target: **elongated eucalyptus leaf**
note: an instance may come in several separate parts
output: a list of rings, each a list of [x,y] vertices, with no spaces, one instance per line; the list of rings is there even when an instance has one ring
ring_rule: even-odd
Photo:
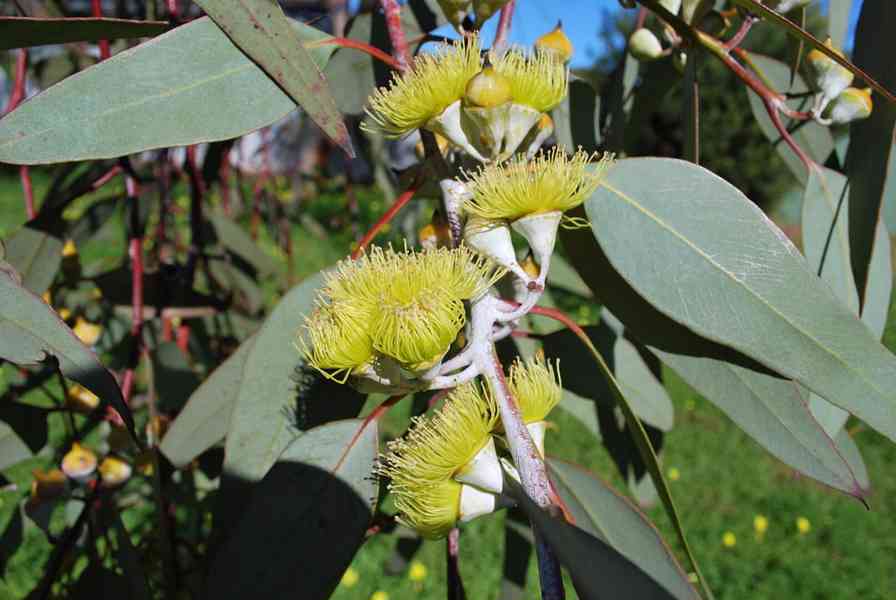
[[[295,102],[255,64],[241,52],[211,20],[202,17],[128,50],[68,78],[30,99],[0,121],[0,161],[16,164],[38,164],[115,157],[155,148],[185,145],[233,138],[270,124],[296,108]],[[331,36],[303,24],[292,21],[292,44],[310,46]],[[319,67],[325,64],[333,50],[334,46],[313,46],[309,51]]]
[[[0,17],[0,50],[54,44],[124,38],[149,37],[161,34],[168,28],[168,23],[161,21],[145,21],[109,18],[89,18],[77,17],[55,18]]]
[[[861,319],[878,340],[883,336],[888,317],[893,286],[893,271],[890,236],[884,221],[880,218],[877,227],[862,310]]]
[[[600,98],[591,84],[582,79],[571,77],[569,84],[569,91],[566,97],[552,112],[557,142],[569,152],[574,152],[580,147],[589,152],[597,151],[601,144],[600,122]]]
[[[355,156],[350,137],[325,78],[309,52],[295,38],[289,21],[276,1],[272,0],[196,0],[196,2],[245,54],[257,64],[302,108],[330,139],[343,149],[351,157]]]
[[[846,164],[846,173],[850,181],[850,235],[853,269],[862,302],[864,297],[875,236],[886,192],[891,203],[896,197],[896,182],[888,182],[890,157],[893,152],[896,123],[896,104],[885,100],[876,94],[873,112],[869,118],[852,123],[850,127],[850,143]],[[896,3],[886,0],[864,0],[855,37],[854,58],[856,65],[880,78],[881,83],[891,90],[896,89],[896,70],[891,57],[896,56],[896,38],[886,30],[887,24],[896,22]]]
[[[896,360],[818,278],[786,236],[733,186],[706,170],[686,162],[669,159],[640,158],[620,161],[610,172],[604,185],[585,204],[595,237],[613,266],[648,303],[698,334],[727,345],[779,373],[797,381],[824,398],[859,417],[889,437],[896,439]]]
[[[171,462],[179,468],[184,466],[225,437],[233,408],[240,390],[244,366],[254,342],[253,336],[242,343],[232,355],[205,379],[201,386],[191,395],[187,403],[174,420],[162,441],[160,449]]]
[[[94,392],[102,402],[117,410],[135,439],[133,417],[122,396],[115,378],[99,361],[94,352],[83,344],[52,308],[39,297],[23,287],[15,270],[0,262],[0,358],[21,365],[35,365],[52,357],[56,359],[63,374]]]
[[[772,122],[760,97],[750,89],[745,87],[753,114],[766,137],[773,143],[779,154],[798,180],[805,183],[809,172],[797,155],[784,141]],[[820,164],[824,162],[834,149],[834,141],[828,129],[813,121],[789,122],[782,116],[795,141],[812,159]],[[789,91],[796,94],[806,92],[810,89],[799,75],[795,75],[791,86],[791,68],[783,62],[757,53],[748,53],[751,64],[761,75],[766,78],[781,92]],[[809,110],[811,106],[811,97],[803,98],[790,101],[790,107],[801,110]]]
[[[607,590],[623,590],[632,598],[656,600],[675,598],[669,591],[608,543],[582,528],[570,524],[561,518],[551,516],[532,501],[515,481],[510,480],[507,485],[509,492],[515,497],[535,528],[553,549],[561,564],[567,568],[575,586],[579,598],[583,600],[595,600],[605,597]]]
[[[576,526],[609,544],[667,589],[678,599],[696,599],[700,598],[672,552],[650,521],[629,501],[593,474],[571,463],[555,458],[548,458],[551,480],[575,519]]]
[[[658,356],[698,392],[721,409],[729,418],[775,457],[804,474],[845,493],[861,498],[865,493],[850,466],[839,453],[834,442],[814,418],[798,386],[794,382],[759,373],[717,360],[676,355],[657,351]]]
[[[237,598],[278,599],[295,596],[299,589],[301,599],[322,600],[329,597],[364,538],[377,495],[377,482],[371,475],[378,448],[378,431],[375,421],[363,428],[363,420],[353,419],[329,423],[306,432],[289,445],[257,486],[248,505],[243,510],[234,534],[218,555],[209,571],[207,598]]]
[[[0,470],[5,469],[23,460],[32,456],[32,452],[26,443],[19,437],[14,429],[4,422],[0,421]]]
[[[23,285],[34,293],[40,295],[47,290],[55,277],[60,265],[63,244],[60,239],[46,232],[35,229],[26,225],[15,232],[4,242],[6,249],[6,261],[15,268],[21,277]]]

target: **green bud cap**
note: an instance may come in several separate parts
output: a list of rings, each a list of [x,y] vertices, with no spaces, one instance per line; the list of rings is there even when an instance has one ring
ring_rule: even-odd
[[[663,55],[663,50],[660,42],[653,32],[645,28],[640,28],[633,33],[629,39],[629,51],[634,57],[640,61],[651,61],[659,58]]]

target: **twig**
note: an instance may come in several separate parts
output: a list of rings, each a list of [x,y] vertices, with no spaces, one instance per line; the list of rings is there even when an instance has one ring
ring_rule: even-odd
[[[495,37],[493,44],[493,48],[498,52],[502,52],[508,42],[509,33],[512,26],[513,13],[515,8],[516,0],[511,0],[501,8],[499,21]]]
[[[389,223],[395,216],[413,197],[422,184],[423,176],[422,171],[417,176],[408,189],[401,194],[392,205],[376,223],[371,228],[358,243],[357,247],[351,254],[352,260],[357,259],[385,225]]]
[[[341,47],[355,49],[366,53],[374,58],[378,59],[392,68],[398,70],[403,70],[402,64],[395,58],[375,47],[363,42],[349,38],[339,37],[332,37],[310,45],[310,47],[321,45],[336,45]]]
[[[728,41],[724,43],[724,47],[729,51],[739,46],[749,32],[752,27],[759,19],[752,15],[746,15],[743,20],[737,32]]]
[[[398,69],[402,71],[406,70],[411,63],[411,57],[407,41],[402,28],[400,9],[397,0],[381,0],[381,4],[385,15],[386,25],[392,47],[395,60],[398,64]]]
[[[460,573],[458,560],[459,556],[459,539],[460,533],[459,529],[455,527],[449,533],[446,542],[447,589],[447,596],[448,600],[466,600],[466,593]]]
[[[110,57],[111,53],[110,49],[109,40],[103,39],[99,41],[100,61],[104,60]],[[103,17],[102,8],[102,0],[91,0],[91,4],[93,16],[99,18]]]
[[[19,50],[16,61],[14,86],[4,111],[4,115],[9,113],[13,110],[24,100],[25,94],[25,86],[27,75],[27,68],[28,56],[27,49],[23,48]],[[32,184],[28,165],[21,165],[19,169],[25,204],[26,213],[28,220],[34,219],[36,215]]]

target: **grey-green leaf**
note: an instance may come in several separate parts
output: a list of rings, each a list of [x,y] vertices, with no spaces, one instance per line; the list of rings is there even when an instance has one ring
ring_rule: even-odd
[[[13,233],[4,243],[6,250],[6,261],[15,268],[21,277],[23,285],[35,294],[43,294],[49,287],[55,277],[61,262],[62,241],[50,234],[33,228],[26,225]]]
[[[34,97],[0,120],[0,161],[16,164],[39,164],[116,157],[149,149],[193,144],[233,138],[270,124],[296,108],[295,102],[231,42],[211,20],[202,17],[71,76]],[[314,44],[331,36],[298,22],[292,22],[294,44],[305,44],[318,66],[325,65],[335,46]],[[139,85],[135,85],[135,73],[139,73]]]
[[[301,107],[332,141],[342,148],[350,157],[354,156],[351,139],[325,78],[309,52],[301,43],[297,43],[289,21],[275,0],[195,0],[198,4],[247,56],[257,64]]]
[[[686,574],[656,529],[633,504],[591,473],[573,464],[554,458],[548,458],[551,476],[559,494],[573,515],[577,526],[612,546],[662,585],[677,599],[696,599],[701,597],[690,583]]]
[[[22,365],[31,365],[40,363],[52,356],[56,359],[63,374],[94,392],[101,400],[117,410],[135,439],[133,417],[121,394],[120,388],[111,373],[102,365],[93,351],[82,343],[53,310],[42,299],[23,287],[15,271],[7,265],[0,263],[0,358]]]
[[[239,392],[244,366],[254,342],[254,337],[250,337],[223,363],[208,376],[202,384],[190,397],[187,403],[177,416],[162,441],[160,449],[171,462],[180,469],[216,443],[224,439],[229,423],[232,410]]]
[[[672,354],[655,350],[658,356],[698,392],[721,409],[732,421],[775,457],[802,473],[827,485],[851,495],[861,498],[864,492],[849,465],[839,453],[833,441],[814,419],[808,408],[806,400],[795,383],[717,360]]]
[[[4,422],[0,421],[0,470],[3,470],[23,460],[32,456],[32,452],[26,443],[19,437],[14,429]]]
[[[703,168],[679,160],[651,158],[621,160],[610,172],[604,185],[585,203],[595,237],[612,265],[646,301],[695,333],[733,348],[786,377],[794,379],[831,402],[852,413],[892,439],[896,439],[896,358],[874,339],[867,328],[843,306],[827,285],[821,282],[786,236],[752,203],[734,187]]]
[[[260,599],[277,599],[295,596],[298,589],[302,599],[322,600],[330,596],[363,540],[377,495],[377,481],[371,475],[378,449],[378,430],[375,422],[365,425],[362,420],[352,419],[329,423],[308,431],[288,446],[254,491],[251,501],[243,510],[234,534],[217,556],[209,573],[207,598],[240,597]]]

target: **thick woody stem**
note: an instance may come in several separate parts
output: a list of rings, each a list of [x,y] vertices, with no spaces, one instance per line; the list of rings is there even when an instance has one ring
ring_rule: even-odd
[[[511,0],[501,8],[500,16],[493,47],[496,51],[501,52],[506,46],[508,42],[508,38],[512,23],[513,13],[515,8],[516,0]]]
[[[407,41],[402,28],[400,9],[397,0],[381,0],[381,4],[385,15],[386,25],[393,51],[395,59],[399,66],[399,69],[403,71],[407,69],[411,62],[411,57]]]
[[[528,496],[542,508],[552,511],[558,511],[552,500],[553,494],[544,463],[523,421],[519,406],[509,390],[502,366],[493,345],[489,343],[490,353],[478,352],[475,361],[481,372],[489,383],[491,389],[497,400],[502,422],[514,462],[519,472],[523,488]],[[565,596],[559,563],[554,552],[544,541],[537,529],[533,527],[536,538],[536,547],[543,600],[562,600]]]

